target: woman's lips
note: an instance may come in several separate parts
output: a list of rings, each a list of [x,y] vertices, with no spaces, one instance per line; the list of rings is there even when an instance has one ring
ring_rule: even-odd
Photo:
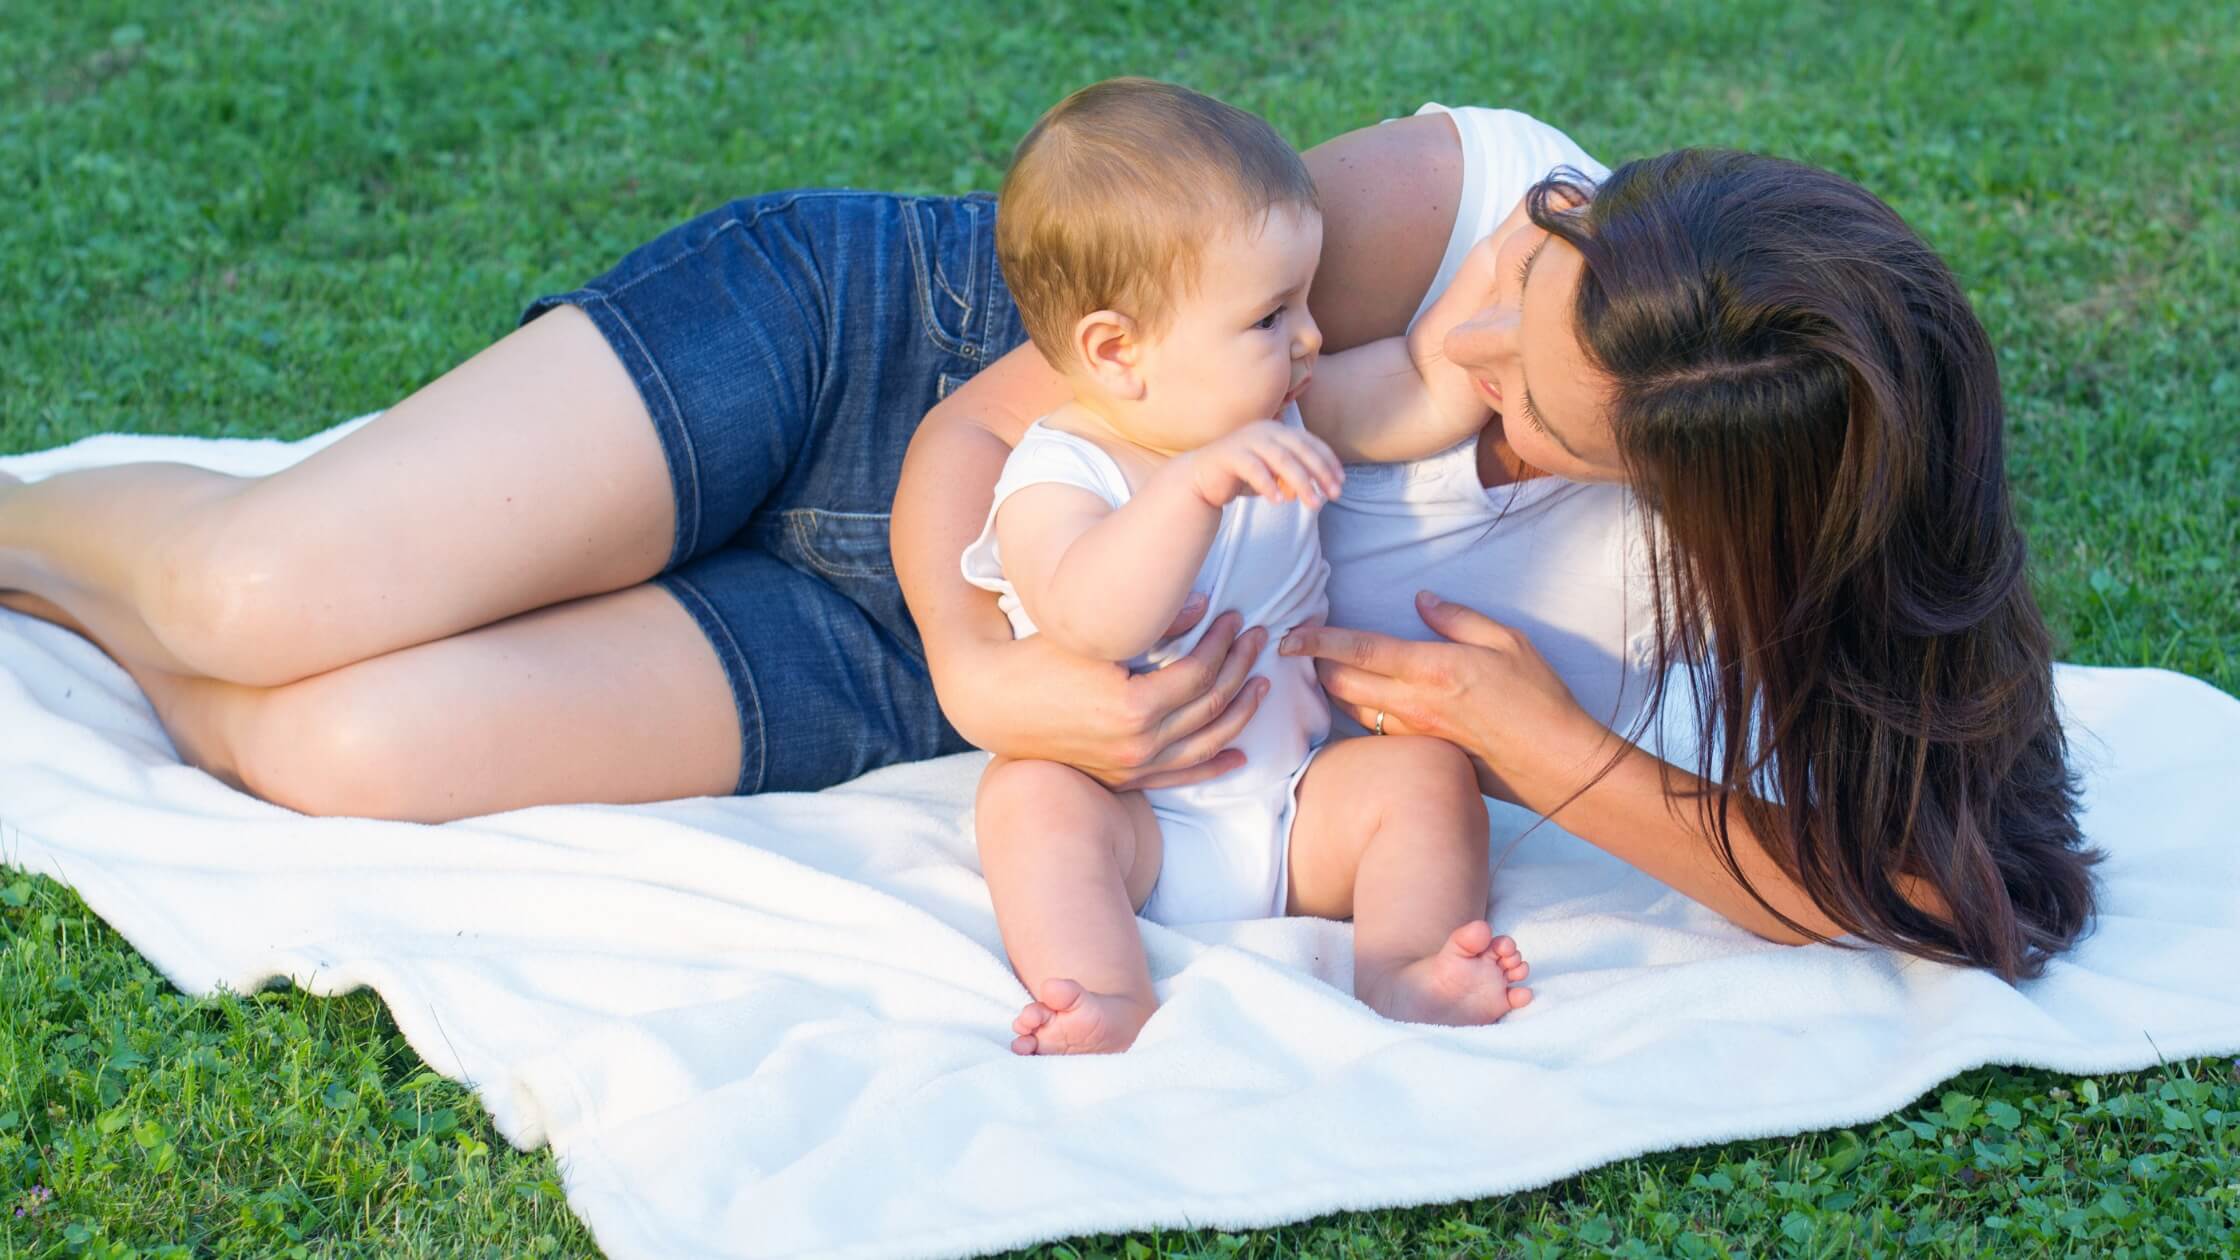
[[[1490,382],[1473,376],[1471,380],[1478,390],[1491,402],[1494,407],[1499,408],[1502,402],[1502,396],[1498,389]]]

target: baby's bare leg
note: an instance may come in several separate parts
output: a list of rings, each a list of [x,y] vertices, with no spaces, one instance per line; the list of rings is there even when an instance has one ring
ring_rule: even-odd
[[[1302,781],[1289,858],[1291,912],[1355,920],[1355,993],[1380,1013],[1406,1020],[1455,1024],[1488,1024],[1529,1001],[1530,991],[1514,987],[1528,972],[1509,937],[1496,937],[1483,918],[1488,889],[1486,817],[1470,763],[1453,745],[1429,738],[1392,736],[1345,739],[1322,750]]]
[[[1140,792],[1116,795],[1077,770],[1053,762],[996,759],[983,776],[977,800],[977,845],[1010,961],[1033,997],[1014,1024],[1013,1051],[1023,1054],[1106,1053],[1127,1049],[1156,1006],[1134,911],[1147,899],[1158,873],[1161,850],[1158,826]]]

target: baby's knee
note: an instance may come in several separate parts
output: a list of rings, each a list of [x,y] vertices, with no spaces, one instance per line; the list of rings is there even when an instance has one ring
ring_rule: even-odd
[[[1450,831],[1483,845],[1487,830],[1487,820],[1473,762],[1459,747],[1444,740],[1428,737],[1386,737],[1380,741],[1387,763],[1377,776],[1387,795],[1387,809],[1442,832]]]
[[[1116,808],[1117,802],[1108,790],[1079,770],[1054,762],[1030,760],[1004,760],[993,763],[983,775],[976,801],[978,839],[981,849],[1034,836],[1039,844],[1052,838],[1101,836],[1109,814]]]

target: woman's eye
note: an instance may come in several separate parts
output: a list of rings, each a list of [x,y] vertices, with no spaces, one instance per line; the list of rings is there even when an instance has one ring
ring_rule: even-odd
[[[1280,306],[1265,316],[1253,326],[1257,329],[1265,330],[1272,329],[1283,313],[1285,308]]]

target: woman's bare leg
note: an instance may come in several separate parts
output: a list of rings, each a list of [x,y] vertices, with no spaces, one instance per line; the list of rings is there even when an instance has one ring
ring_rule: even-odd
[[[338,443],[268,478],[241,479],[174,464],[125,465],[63,474],[29,485],[0,485],[0,589],[24,591],[60,606],[123,663],[265,687],[290,682],[566,600],[630,587],[659,572],[673,547],[674,503],[665,457],[642,401],[623,367],[589,318],[563,306],[516,330]]]
[[[127,664],[187,761],[240,788],[302,812],[437,822],[539,804],[595,801],[614,804],[731,793],[737,785],[742,752],[737,712],[723,667],[692,617],[663,588],[642,585],[524,613],[456,636],[406,648],[283,686],[258,687]],[[6,595],[0,603],[70,625],[28,596]]]

